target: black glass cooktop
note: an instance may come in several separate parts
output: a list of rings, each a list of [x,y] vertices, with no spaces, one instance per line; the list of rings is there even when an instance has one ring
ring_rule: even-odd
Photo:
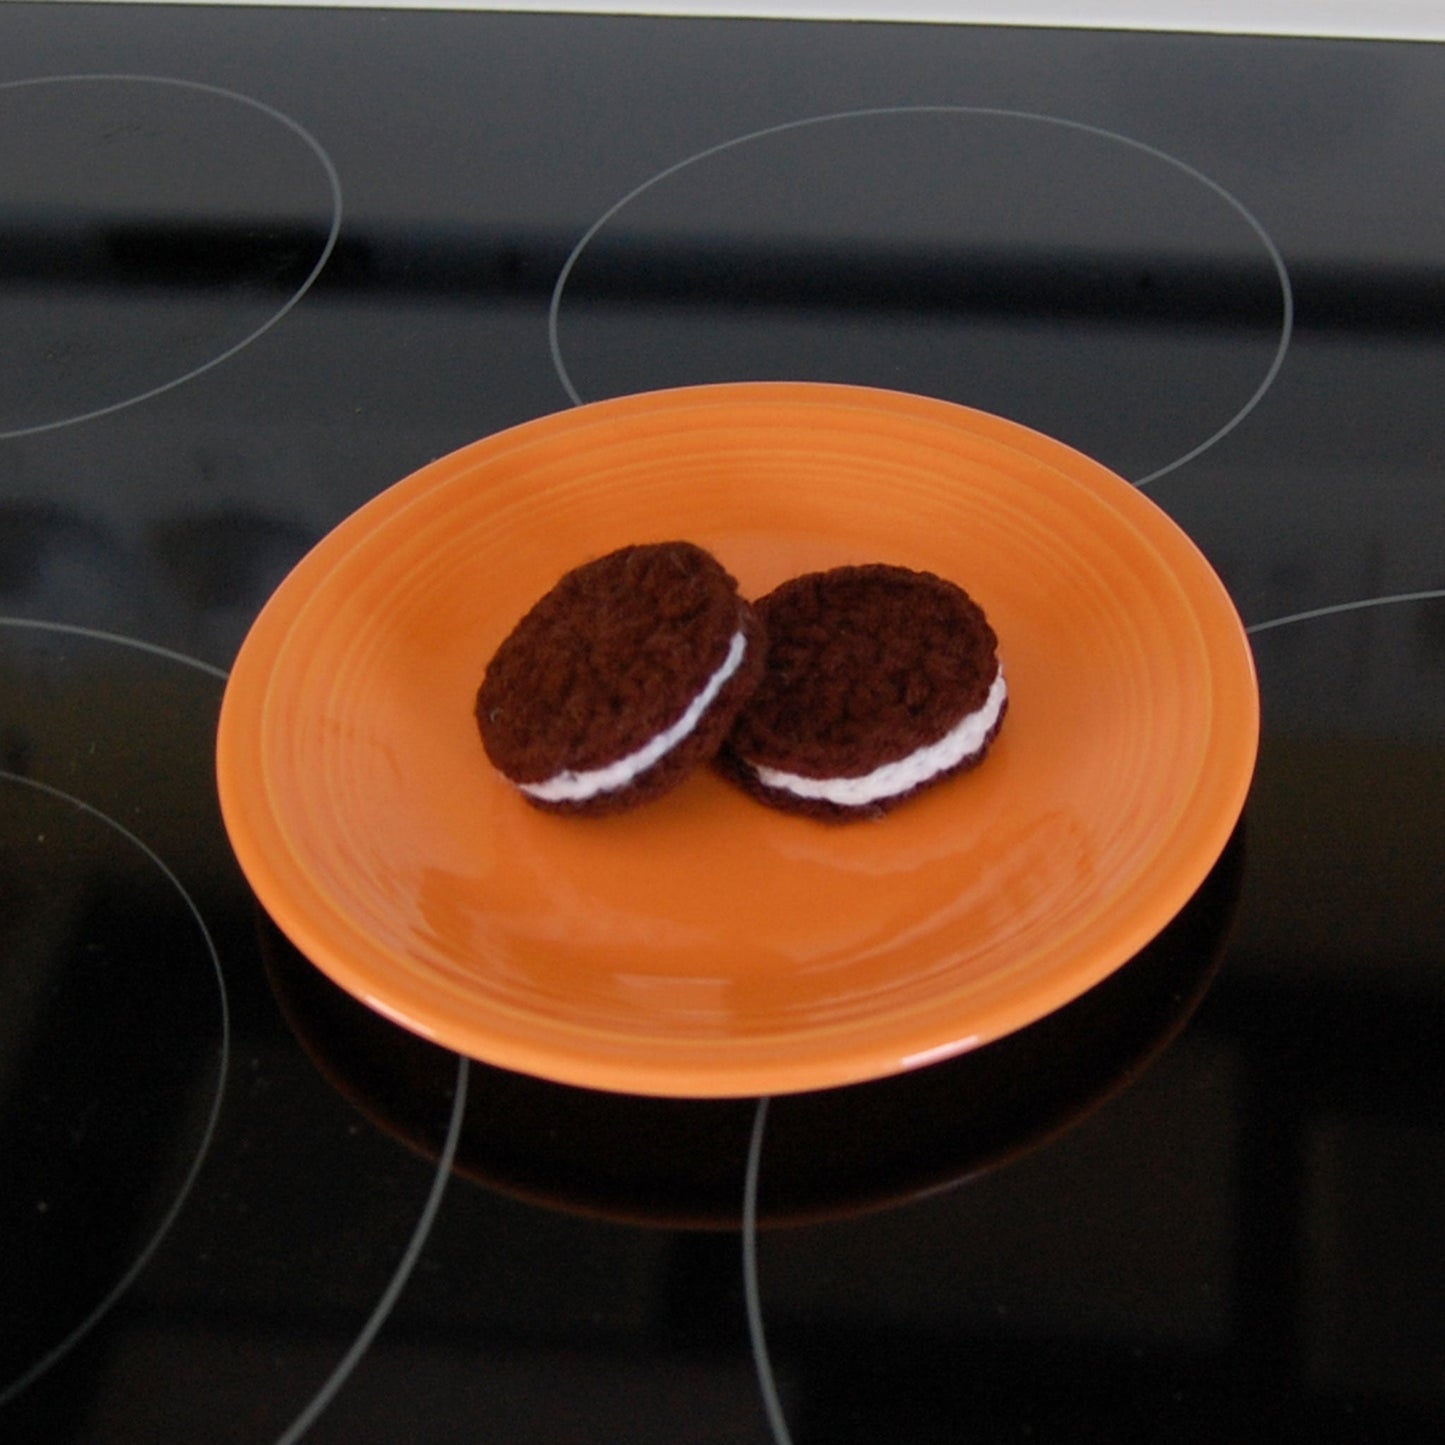
[[[0,1438],[22,1442],[690,1442],[1422,1441],[1445,1422],[1445,452],[1445,48],[1408,44],[858,24],[10,4],[0,14]],[[648,1100],[576,1090],[459,1059],[373,1015],[323,978],[259,911],[232,858],[216,806],[211,749],[228,664],[267,595],[313,542],[386,485],[477,436],[587,400],[692,382],[776,378],[845,381],[931,394],[1000,413],[1069,441],[1148,490],[1215,562],[1249,628],[1261,680],[1265,737],[1246,817],[1197,897],[1143,954],[1070,1006],[994,1046],[893,1080],[767,1101]]]

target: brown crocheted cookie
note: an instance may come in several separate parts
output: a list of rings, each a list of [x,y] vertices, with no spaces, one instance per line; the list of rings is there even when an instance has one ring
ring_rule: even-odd
[[[729,574],[710,554],[694,544],[679,541],[626,547],[570,571],[521,619],[490,661],[478,691],[474,713],[489,760],[535,805],[548,811],[595,814],[613,812],[659,796],[713,756],[763,671],[764,634]]]
[[[717,759],[718,769],[753,795],[777,808],[832,820],[879,816],[915,793],[980,763],[1001,724],[1008,700],[992,629],[980,607],[959,587],[935,575],[886,565],[869,565],[810,574],[788,581],[754,605],[769,638],[767,670]]]

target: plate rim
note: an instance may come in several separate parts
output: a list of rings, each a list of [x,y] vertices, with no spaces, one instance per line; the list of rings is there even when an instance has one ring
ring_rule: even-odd
[[[580,1086],[677,1097],[732,1097],[790,1093],[880,1078],[1012,1032],[1078,996],[1128,962],[1179,912],[1217,861],[1243,812],[1257,761],[1260,724],[1258,681],[1248,635],[1227,590],[1200,548],[1167,513],[1131,483],[1067,444],[1008,419],[944,399],[838,383],[765,381],[707,384],[628,394],[537,417],[470,442],[414,470],[353,511],[309,550],[262,608],[241,646],[223,695],[216,741],[216,777],[224,824],[241,867],[261,904],[302,953],[336,982],[403,1027],[465,1054],[505,1067]],[[1202,819],[1193,818],[1186,865],[1175,864],[1153,894],[1156,906],[1108,949],[1111,959],[1096,960],[1082,983],[1042,1011],[1032,1006],[994,1009],[1000,1021],[984,1038],[957,1040],[900,1056],[897,1044],[855,1037],[847,1050],[796,1061],[729,1060],[727,1067],[599,1050],[596,1030],[555,1022],[546,1027],[551,1046],[498,1038],[494,1027],[479,1048],[476,1027],[402,1008],[379,991],[360,991],[334,932],[299,904],[265,834],[276,822],[257,738],[248,738],[247,722],[265,714],[272,682],[271,665],[282,657],[291,628],[327,577],[381,525],[391,525],[411,504],[482,460],[575,428],[693,407],[864,408],[950,425],[978,425],[1092,492],[1152,545],[1167,543],[1165,560],[1192,568],[1191,610],[1204,599],[1213,610],[1206,647],[1213,687],[1229,671],[1227,760],[1214,725],[1201,767],[1222,771],[1227,788]],[[341,911],[335,915],[357,936],[365,934]],[[856,1036],[857,1024],[836,1029]]]

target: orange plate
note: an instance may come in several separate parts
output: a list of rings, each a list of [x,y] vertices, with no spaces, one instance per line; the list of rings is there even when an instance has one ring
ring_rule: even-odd
[[[301,562],[264,609],[239,654],[224,700],[218,739],[219,794],[233,846],[260,900],[302,951],[344,988],[403,1025],[466,1055],[568,1083],[637,1093],[706,1096],[782,1093],[880,1077],[972,1048],[1048,1014],[1124,963],[1176,914],[1217,859],[1243,807],[1258,744],[1258,696],[1248,640],[1221,582],[1181,530],[1131,485],[1065,446],[1000,418],[924,397],[824,384],[761,383],[688,388],[609,400],[534,421],[465,447],[394,486],[342,523]],[[933,570],[966,586],[994,620],[1011,689],[1011,712],[987,763],[879,821],[832,826],[770,812],[705,771],[654,805],[598,821],[535,812],[488,765],[474,728],[471,703],[488,658],[527,607],[572,566],[623,544],[676,537],[709,546],[753,596],[804,570],[875,560]]]

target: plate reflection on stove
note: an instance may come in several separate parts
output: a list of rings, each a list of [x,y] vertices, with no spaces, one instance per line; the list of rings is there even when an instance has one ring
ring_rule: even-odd
[[[803,1224],[880,1210],[944,1189],[1016,1159],[1073,1126],[1132,1083],[1181,1031],[1204,996],[1222,959],[1240,893],[1245,828],[1242,822],[1213,869],[1185,907],[1150,945],[1096,987],[1050,1015],[982,1049],[882,1080],[777,1098],[770,1107],[758,1203],[760,1226]],[[741,1226],[746,1163],[756,1100],[647,1097],[587,1090],[474,1062],[456,1172],[504,1195],[571,1213],[660,1228],[732,1229]],[[333,984],[262,913],[259,924],[268,976],[283,1013],[305,1050],[330,1083],[377,1126],[435,1160],[456,1078],[455,1055],[391,1023]]]

